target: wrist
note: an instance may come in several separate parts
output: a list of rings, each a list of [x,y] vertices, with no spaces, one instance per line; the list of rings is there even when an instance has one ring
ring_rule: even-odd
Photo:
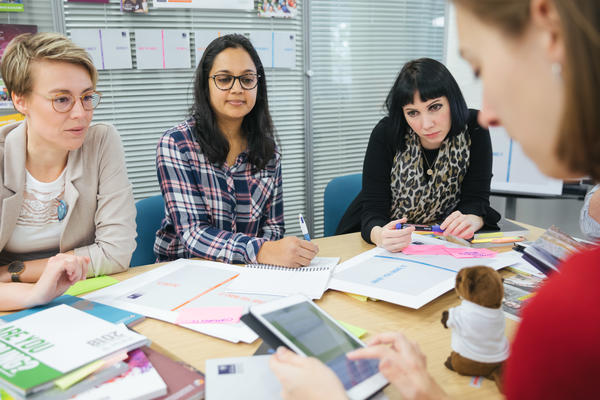
[[[42,300],[42,295],[38,286],[38,284],[28,283],[18,283],[18,285],[22,285],[23,289],[25,292],[22,298],[22,304],[19,306],[24,309],[34,307],[44,303]]]
[[[8,265],[2,265],[4,266],[0,266],[0,282],[2,282],[6,283],[11,282],[11,275],[8,271]]]
[[[379,226],[375,226],[371,229],[370,238],[372,243],[378,246],[380,246],[379,245],[381,238],[381,232],[383,228]]]
[[[269,241],[265,241],[260,247],[260,248],[257,254],[257,262],[260,263],[267,264],[269,263],[269,259],[270,249],[273,245],[274,242]]]

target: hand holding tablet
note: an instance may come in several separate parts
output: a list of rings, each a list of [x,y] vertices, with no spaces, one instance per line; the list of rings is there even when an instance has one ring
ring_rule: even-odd
[[[242,316],[242,320],[273,348],[283,346],[302,356],[314,357],[322,362],[335,373],[341,382],[349,399],[366,399],[389,384],[378,370],[379,360],[351,360],[346,357],[347,352],[365,347],[363,343],[307,298],[299,294],[251,307],[249,313]],[[297,357],[287,356],[285,350],[280,350],[277,356],[280,360],[273,361],[271,365],[277,367],[279,361],[285,361],[286,357],[292,361],[292,365],[301,363]],[[326,378],[326,374],[319,374],[319,380]],[[282,371],[281,376],[291,376]],[[312,382],[303,382],[310,386]],[[294,383],[297,384],[299,380],[295,379]],[[301,362],[316,362],[308,360]],[[334,385],[329,390],[335,389]]]

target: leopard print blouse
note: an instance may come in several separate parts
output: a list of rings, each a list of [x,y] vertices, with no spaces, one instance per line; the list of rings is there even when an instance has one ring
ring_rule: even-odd
[[[406,149],[397,153],[394,158],[391,174],[391,188],[392,200],[390,213],[393,219],[407,217],[408,223],[432,224],[441,222],[449,214],[453,211],[460,201],[462,182],[469,167],[471,139],[466,127],[461,133],[443,141],[432,168],[433,174],[430,179],[426,179],[422,148],[417,134],[410,129],[406,138]]]

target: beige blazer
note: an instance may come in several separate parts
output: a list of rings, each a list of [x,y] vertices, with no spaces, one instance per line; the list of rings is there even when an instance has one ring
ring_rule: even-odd
[[[131,186],[128,180],[123,150],[118,132],[112,125],[98,123],[90,126],[82,146],[78,149],[69,152],[66,170],[64,199],[68,206],[68,212],[65,218],[64,228],[60,238],[60,252],[74,250],[75,255],[88,256],[91,261],[88,277],[121,272],[127,269],[136,244],[136,211]],[[0,128],[0,251],[4,248],[14,229],[23,203],[23,195],[26,176],[25,168],[26,152],[26,121],[16,123]]]

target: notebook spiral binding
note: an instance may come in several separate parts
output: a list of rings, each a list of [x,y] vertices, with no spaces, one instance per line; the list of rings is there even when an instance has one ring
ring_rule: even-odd
[[[285,271],[294,272],[311,272],[326,271],[330,269],[329,267],[307,267],[291,268],[282,266],[267,264],[246,264],[246,267],[249,268],[267,270]]]

